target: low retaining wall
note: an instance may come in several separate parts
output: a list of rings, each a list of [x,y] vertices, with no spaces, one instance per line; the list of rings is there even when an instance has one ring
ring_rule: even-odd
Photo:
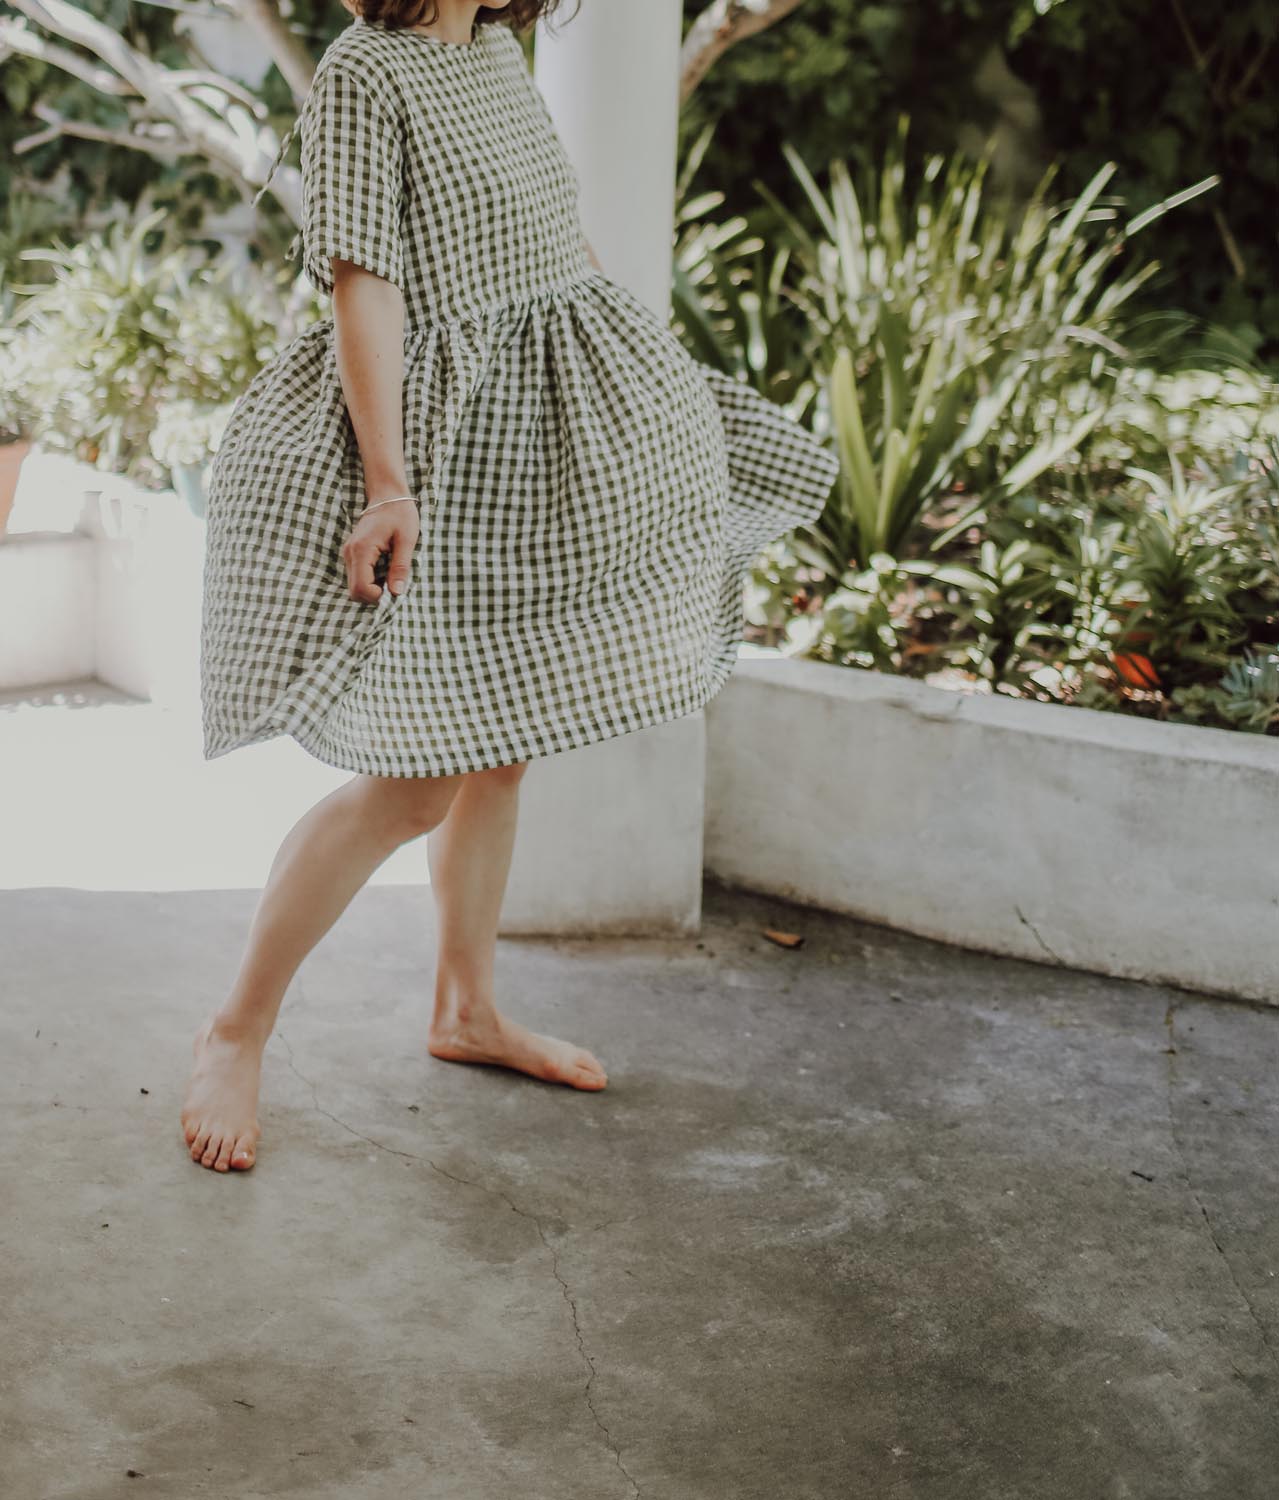
[[[93,631],[96,605],[96,550],[93,540],[86,535],[36,532],[5,537],[0,543],[0,692],[93,676],[95,662]]]
[[[499,925],[502,937],[696,936],[701,918],[705,735],[704,713],[696,714],[531,762],[520,789],[519,829]]]
[[[34,454],[23,467],[23,485],[7,533],[0,541],[0,692],[94,677],[125,692],[165,704],[191,701],[199,696],[194,664],[198,661],[203,528],[175,493],[143,491],[125,479]]]
[[[740,659],[732,678],[708,708],[706,868],[724,881],[975,949],[1279,1004],[1279,741],[1261,736],[1157,723],[1089,710],[957,693],[883,675],[773,656]]]

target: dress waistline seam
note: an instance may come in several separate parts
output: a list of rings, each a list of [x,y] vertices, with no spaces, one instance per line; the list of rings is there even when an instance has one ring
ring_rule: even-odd
[[[466,322],[483,323],[511,310],[522,310],[532,306],[553,301],[565,293],[599,278],[600,273],[592,265],[585,270],[565,279],[535,289],[484,303],[459,307],[447,313],[415,316],[406,312],[406,335],[428,331],[431,327]]]

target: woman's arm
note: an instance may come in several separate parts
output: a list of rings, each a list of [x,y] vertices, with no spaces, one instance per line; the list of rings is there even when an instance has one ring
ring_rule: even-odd
[[[337,368],[363,466],[366,505],[408,492],[402,413],[403,384],[404,301],[397,285],[355,264],[334,257],[332,298]],[[380,507],[355,525],[343,548],[352,598],[375,603],[382,591],[375,579],[375,565],[383,551],[392,553],[386,579],[392,593],[402,593],[410,577],[410,559],[421,527],[415,500]]]
[[[402,422],[404,307],[402,294],[396,285],[347,261],[335,258],[332,300],[338,372],[363,464],[367,503],[407,491]]]
[[[603,272],[603,268],[596,256],[589,242],[584,236],[583,241],[589,259],[596,269]]]

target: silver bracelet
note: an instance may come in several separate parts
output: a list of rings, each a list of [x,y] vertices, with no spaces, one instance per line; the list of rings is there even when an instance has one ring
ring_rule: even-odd
[[[381,506],[407,500],[417,502],[418,497],[410,494],[383,499],[365,506],[356,517],[357,520],[371,511]]]

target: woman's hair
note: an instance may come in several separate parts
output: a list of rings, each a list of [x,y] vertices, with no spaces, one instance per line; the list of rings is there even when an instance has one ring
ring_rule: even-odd
[[[370,23],[393,29],[429,24],[438,19],[438,0],[350,0],[348,7]],[[499,23],[506,24],[517,32],[526,31],[542,16],[548,16],[559,8],[561,0],[509,0],[505,6],[497,9],[482,5],[476,15],[476,25]]]

